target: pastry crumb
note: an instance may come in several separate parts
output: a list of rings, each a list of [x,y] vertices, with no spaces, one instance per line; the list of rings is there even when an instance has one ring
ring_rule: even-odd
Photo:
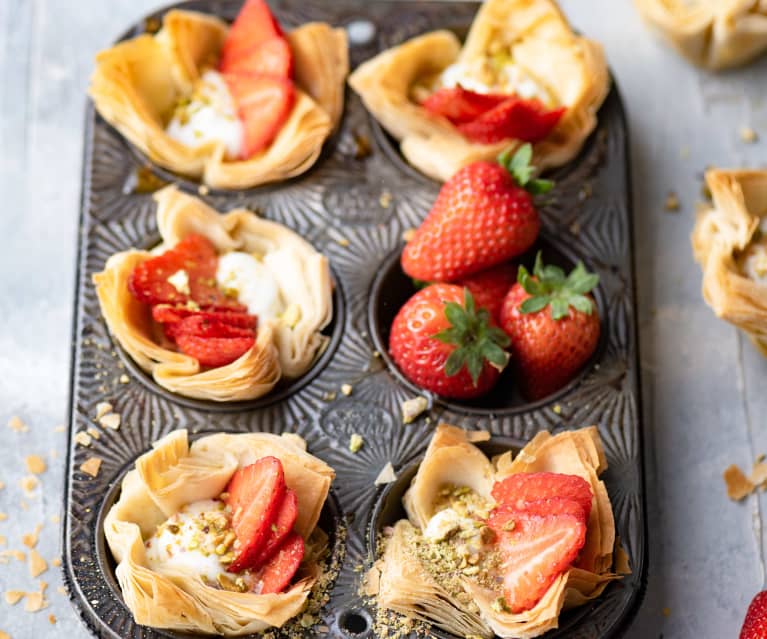
[[[88,434],[89,435],[95,440],[99,440],[101,436],[101,432],[95,428],[94,427],[90,427],[86,429]]]
[[[78,444],[82,446],[87,447],[91,445],[92,441],[92,437],[88,432],[84,431],[78,431],[74,437],[74,441]]]
[[[411,423],[428,408],[428,399],[422,396],[419,396],[402,402],[401,406],[403,423],[407,424]]]
[[[414,228],[410,228],[405,230],[402,234],[402,240],[407,243],[408,242],[412,241],[416,233],[416,229]]]
[[[56,425],[58,426],[54,427],[54,432],[58,432],[57,433],[61,432],[65,432],[66,428],[64,425]]]
[[[29,570],[31,577],[35,578],[42,574],[48,570],[48,564],[44,558],[34,549],[29,552]]]
[[[53,515],[50,517],[50,521],[55,524],[61,523],[60,522],[60,516],[58,515]]]
[[[7,426],[15,432],[27,432],[29,429],[26,423],[18,416],[12,416],[9,420]]]
[[[111,403],[107,402],[99,402],[96,407],[95,420],[100,420],[100,418],[109,413],[112,412],[113,407]]]
[[[372,154],[372,146],[370,140],[364,133],[354,132],[353,136],[355,144],[355,150],[354,155],[355,159],[363,159]]]
[[[346,238],[342,237],[336,240],[339,245],[343,247],[347,247],[350,245],[350,241]]]
[[[364,439],[358,433],[353,433],[350,438],[349,443],[349,449],[352,453],[356,453],[363,447],[364,443]]]
[[[25,458],[25,462],[28,472],[37,475],[41,474],[45,472],[47,468],[45,461],[40,456],[36,455],[30,455]]]
[[[58,557],[51,559],[51,565],[58,568],[59,567],[62,565],[62,562],[60,558]]]
[[[199,195],[204,196],[208,195],[210,191],[209,192],[209,187],[203,184],[202,184],[200,185],[199,185],[197,190],[198,190]]]
[[[121,418],[120,414],[116,413],[108,413],[100,418],[98,421],[102,427],[107,428],[114,430],[118,430],[120,426],[121,422]]]
[[[24,598],[26,592],[17,590],[9,590],[4,593],[5,602],[9,605],[15,605]]]
[[[29,612],[37,612],[48,607],[48,602],[45,600],[42,592],[35,592],[26,594],[24,611]]]
[[[742,142],[749,144],[754,143],[758,141],[759,137],[756,131],[752,128],[748,126],[742,126],[739,131],[739,136]]]
[[[22,543],[27,547],[31,549],[35,548],[39,540],[39,535],[42,529],[42,524],[37,524],[32,533],[27,533],[22,535]]]
[[[374,485],[381,485],[391,483],[396,480],[397,477],[392,464],[389,460],[383,468],[378,475],[374,481]]]
[[[54,614],[50,614],[48,617],[48,620],[51,625],[55,625],[57,621],[57,619],[55,615]]]
[[[19,482],[20,487],[22,488],[27,496],[30,496],[39,485],[39,480],[34,475],[30,475],[22,478]]]
[[[122,374],[119,378],[119,382],[122,384],[128,384],[130,381],[130,379],[127,374]]]
[[[669,191],[667,195],[664,203],[664,207],[667,212],[678,212],[681,207],[680,201],[677,195],[674,191]]]
[[[733,464],[724,471],[723,476],[727,489],[727,494],[730,499],[734,501],[738,501],[742,500],[753,492],[755,488],[754,484],[748,479],[737,465]]]
[[[68,595],[68,593],[65,587],[64,586],[60,586],[58,587],[57,588],[57,592],[60,594],[64,595]]]
[[[392,194],[388,191],[383,191],[379,198],[379,203],[381,207],[385,209],[390,207],[392,200]]]
[[[6,513],[2,512],[0,512],[0,522],[4,521],[8,519],[8,515]]]
[[[80,470],[94,478],[98,476],[101,464],[102,464],[102,459],[98,457],[92,456],[80,465]]]
[[[352,385],[348,384],[343,384],[340,388],[342,394],[346,396],[347,396],[351,395],[353,389]]]

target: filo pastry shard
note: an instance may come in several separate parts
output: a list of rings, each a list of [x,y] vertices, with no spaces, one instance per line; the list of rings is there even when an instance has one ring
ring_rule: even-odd
[[[461,168],[475,161],[492,160],[504,149],[521,146],[522,140],[506,139],[490,144],[480,144],[467,139],[447,118],[431,113],[421,105],[420,97],[450,81],[478,91],[476,69],[502,75],[512,83],[501,92],[534,95],[552,108],[563,107],[564,113],[552,132],[534,145],[536,167],[545,168],[559,166],[574,158],[597,123],[597,112],[609,90],[609,77],[602,47],[594,41],[575,35],[554,0],[490,0],[482,5],[475,18],[463,47],[455,34],[445,30],[426,33],[385,51],[359,66],[350,76],[349,83],[383,127],[398,140],[403,154],[412,165],[433,178],[444,181]],[[459,79],[452,77],[455,70],[461,72]]]
[[[474,443],[489,439],[488,432],[469,432],[443,424],[438,427],[403,502],[407,515],[384,532],[383,553],[366,576],[367,593],[376,596],[379,606],[437,626],[457,636],[501,637],[523,639],[539,636],[558,626],[561,610],[579,606],[601,595],[608,583],[620,577],[611,570],[616,547],[615,528],[610,500],[599,476],[607,466],[597,429],[593,427],[552,435],[543,430],[514,457],[510,451],[490,461]],[[508,565],[493,555],[497,536],[486,537],[487,527],[497,509],[505,508],[506,504],[493,502],[497,484],[520,473],[530,478],[555,474],[580,483],[592,498],[583,545],[575,561],[555,577],[537,602],[527,609],[512,613],[500,592],[508,585]],[[515,531],[513,524],[503,530]]]
[[[155,163],[178,174],[196,178],[213,187],[225,189],[241,189],[300,175],[315,163],[325,141],[339,122],[343,106],[344,82],[348,69],[348,46],[345,32],[323,23],[309,23],[292,30],[286,37],[292,53],[296,97],[289,115],[275,138],[267,148],[246,159],[228,157],[225,144],[216,141],[192,146],[170,136],[166,128],[179,101],[190,95],[207,70],[215,67],[229,28],[225,22],[213,16],[190,11],[172,10],[165,14],[160,31],[156,35],[144,34],[122,42],[98,54],[89,92],[99,114]]]
[[[138,624],[187,632],[239,636],[263,631],[271,627],[279,627],[302,611],[311,589],[322,573],[318,560],[328,539],[316,526],[334,474],[330,467],[305,451],[305,441],[295,434],[217,434],[203,437],[189,445],[186,430],[176,430],[155,443],[151,451],[141,456],[123,480],[120,497],[105,518],[104,527],[107,543],[117,563],[116,574],[124,600]],[[199,572],[178,563],[151,561],[151,553],[146,544],[164,522],[189,504],[218,498],[236,470],[267,456],[277,457],[284,468],[285,485],[297,495],[298,515],[294,530],[306,540],[307,553],[292,584],[285,592],[261,594],[223,589],[209,583]]]
[[[282,377],[295,378],[304,374],[327,345],[328,338],[320,332],[332,319],[332,285],[328,260],[297,234],[281,224],[266,220],[247,210],[237,209],[222,215],[197,198],[170,186],[156,192],[158,228],[163,242],[151,251],[130,249],[111,256],[102,271],[93,276],[101,309],[110,331],[131,358],[163,388],[188,397],[218,401],[234,401],[258,398],[269,392]],[[221,258],[236,252],[258,263],[273,284],[282,313],[259,316],[255,344],[239,358],[227,365],[204,369],[196,358],[168,347],[164,340],[157,337],[158,329],[149,306],[136,299],[129,289],[130,278],[137,266],[193,234],[208,238]]]
[[[712,197],[711,204],[700,209],[692,236],[692,245],[695,257],[703,271],[703,297],[716,314],[744,331],[766,357],[767,350],[767,170],[725,170],[715,169],[707,172],[705,178]]]
[[[763,0],[662,0],[635,0],[635,4],[644,19],[689,60],[699,66],[714,70],[729,68],[745,64],[767,49],[767,2]]]

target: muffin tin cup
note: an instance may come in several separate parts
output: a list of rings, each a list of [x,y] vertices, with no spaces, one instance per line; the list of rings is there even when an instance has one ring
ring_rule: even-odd
[[[71,599],[94,636],[159,638],[189,636],[135,625],[112,576],[114,566],[101,529],[104,514],[118,494],[121,479],[152,443],[175,428],[188,428],[191,438],[209,432],[296,432],[306,439],[309,451],[332,466],[337,472],[323,523],[332,528],[334,556],[342,560],[319,625],[306,634],[374,638],[374,606],[359,594],[360,578],[374,555],[375,530],[396,510],[396,496],[405,491],[438,421],[492,432],[491,444],[521,446],[543,428],[554,432],[597,424],[610,467],[603,476],[615,510],[617,532],[630,559],[632,574],[609,586],[599,599],[562,617],[562,630],[544,636],[588,639],[617,637],[629,622],[643,594],[648,559],[636,328],[634,274],[626,126],[619,96],[614,86],[599,114],[599,125],[576,160],[552,173],[558,186],[539,203],[544,230],[536,247],[566,267],[580,259],[601,276],[595,297],[603,323],[599,349],[579,376],[557,394],[530,405],[519,400],[455,402],[434,398],[428,411],[411,424],[402,424],[401,403],[421,393],[401,375],[386,353],[387,323],[412,286],[397,269],[403,232],[418,225],[430,208],[440,186],[403,163],[396,144],[373,121],[358,98],[349,90],[342,125],[312,170],[287,182],[241,191],[209,191],[201,197],[220,212],[244,206],[299,233],[330,259],[336,287],[330,345],[306,376],[256,402],[239,404],[198,403],[159,389],[114,343],[102,318],[91,278],[112,254],[158,237],[152,194],[135,191],[136,175],[147,163],[89,105],[86,116],[81,223],[74,324],[70,415],[63,537],[64,572]],[[349,29],[352,68],[380,50],[423,32],[444,27],[465,32],[479,5],[473,3],[271,0],[278,18],[288,27],[319,19]],[[74,443],[74,433],[95,426],[96,403],[108,401],[123,418],[119,431],[107,430],[87,448]],[[195,0],[175,6],[234,18],[241,0]],[[375,486],[374,480],[389,461],[399,478],[390,486]],[[95,479],[78,469],[92,455],[103,461]],[[140,21],[125,33],[135,36],[170,7]],[[356,433],[365,441],[358,453],[349,452],[349,438]],[[180,179],[186,191],[198,191],[195,181]],[[503,394],[512,389],[512,380],[503,379]],[[171,174],[149,167],[165,180]]]

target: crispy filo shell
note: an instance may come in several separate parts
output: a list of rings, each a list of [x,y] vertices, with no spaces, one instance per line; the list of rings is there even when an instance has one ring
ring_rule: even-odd
[[[332,284],[328,261],[307,242],[283,225],[263,219],[242,208],[222,215],[197,198],[170,186],[156,192],[158,228],[163,242],[151,252],[133,249],[116,254],[109,258],[103,271],[93,276],[102,313],[112,334],[133,360],[161,386],[171,391],[188,397],[218,401],[231,401],[253,399],[268,393],[282,377],[295,378],[306,372],[327,344],[328,338],[320,332],[332,318]],[[202,370],[197,359],[165,347],[152,319],[150,306],[137,300],[128,289],[128,279],[138,264],[172,247],[190,234],[200,234],[209,239],[220,254],[235,250],[258,254],[277,280],[281,297],[287,306],[293,306],[298,320],[289,324],[281,319],[259,319],[255,345],[238,359],[225,366]]]
[[[334,476],[332,468],[306,452],[304,440],[297,435],[249,434],[218,434],[204,437],[189,445],[186,430],[176,430],[155,443],[152,450],[139,458],[135,467],[124,478],[120,497],[105,518],[104,531],[108,545],[117,563],[116,574],[125,602],[138,624],[181,631],[238,636],[262,631],[270,627],[279,627],[302,610],[312,587],[321,573],[321,567],[310,557],[301,568],[298,580],[284,593],[262,595],[221,590],[207,585],[200,576],[177,567],[150,570],[146,563],[144,540],[150,537],[158,526],[189,502],[218,498],[236,470],[266,456],[279,457],[284,469],[286,485],[297,493],[299,512],[295,530],[307,539],[314,530]]]
[[[677,49],[682,55],[696,65],[713,70],[717,70],[743,65],[767,50],[767,2],[763,0],[634,0],[637,8],[646,21]]]
[[[616,541],[612,509],[604,484],[598,477],[607,466],[598,430],[593,427],[553,435],[541,431],[515,458],[510,451],[491,461],[473,444],[490,438],[487,432],[469,432],[443,424],[438,427],[415,477],[403,501],[409,519],[396,522],[386,543],[384,553],[367,575],[368,592],[376,595],[380,606],[436,625],[458,636],[502,637],[522,639],[536,637],[558,626],[560,612],[564,609],[580,605],[599,596],[610,581],[621,578],[611,570]],[[585,545],[575,565],[556,579],[540,601],[532,609],[516,614],[500,611],[496,603],[499,593],[485,588],[468,578],[463,580],[462,586],[480,611],[475,614],[438,584],[409,549],[408,536],[423,528],[434,513],[434,502],[440,487],[447,483],[469,487],[489,500],[494,482],[519,472],[550,472],[579,475],[591,485],[593,500]]]
[[[499,43],[509,46],[514,62],[537,79],[566,111],[556,127],[545,139],[534,145],[535,164],[541,168],[559,166],[574,158],[597,123],[597,112],[609,91],[609,76],[602,48],[598,43],[575,35],[553,0],[489,0],[480,7],[463,48],[455,35],[449,31],[437,31],[424,34],[386,51],[358,67],[349,78],[350,84],[383,127],[399,141],[403,154],[412,165],[433,178],[444,181],[465,165],[475,161],[494,159],[504,149],[518,147],[523,142],[511,139],[492,144],[476,144],[467,139],[446,119],[430,113],[411,98],[411,90],[419,81],[436,75],[455,62],[468,62],[484,55]]]
[[[89,92],[100,115],[117,129],[153,162],[178,174],[198,179],[213,187],[225,189],[241,189],[281,180],[304,173],[318,159],[324,142],[338,123],[343,109],[344,81],[348,71],[348,47],[345,31],[322,23],[308,23],[289,33],[287,39],[293,53],[296,100],[290,115],[269,147],[246,160],[226,159],[224,144],[210,143],[191,148],[171,138],[164,129],[179,98],[189,94],[205,69],[215,65],[228,30],[226,23],[211,15],[181,10],[172,10],[164,15],[162,28],[156,35],[144,34],[122,42],[98,54]]]
[[[767,287],[747,277],[738,266],[738,254],[748,246],[759,232],[760,223],[767,215],[767,170],[717,170],[706,172],[706,182],[712,196],[712,205],[700,210],[692,236],[692,245],[695,257],[703,269],[703,296],[716,315],[735,325],[747,334],[763,354],[767,357]]]

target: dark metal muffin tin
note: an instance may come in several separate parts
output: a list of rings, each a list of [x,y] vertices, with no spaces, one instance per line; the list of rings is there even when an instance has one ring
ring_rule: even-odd
[[[543,230],[539,246],[554,260],[567,265],[580,258],[601,276],[596,297],[602,319],[602,341],[592,361],[575,381],[554,396],[533,404],[524,404],[507,378],[490,397],[474,402],[433,401],[431,409],[414,423],[402,425],[401,403],[418,392],[396,369],[386,354],[388,324],[412,286],[397,267],[403,232],[421,223],[440,187],[405,163],[396,145],[349,90],[342,124],[311,171],[285,182],[243,191],[211,191],[203,198],[221,212],[241,205],[292,228],[330,258],[336,286],[330,346],[305,377],[255,402],[223,404],[185,399],[163,390],[133,364],[107,332],[91,279],[110,255],[133,246],[146,245],[158,236],[152,194],[135,192],[136,172],[147,161],[89,107],[87,111],[79,256],[74,327],[70,427],[64,535],[65,576],[72,599],[89,629],[98,637],[177,637],[176,633],[137,626],[122,601],[101,527],[105,512],[118,496],[121,478],[156,439],[182,426],[195,436],[210,432],[297,432],[307,439],[309,450],[335,468],[337,475],[322,521],[332,535],[341,521],[346,535],[331,536],[333,552],[342,562],[320,624],[306,636],[375,637],[369,604],[359,595],[360,568],[371,560],[376,530],[401,516],[399,502],[438,420],[494,434],[489,446],[522,445],[541,429],[556,431],[598,424],[610,466],[604,477],[613,504],[618,535],[628,553],[633,573],[609,587],[596,601],[561,616],[561,629],[545,636],[584,639],[615,637],[627,626],[643,594],[648,559],[636,328],[634,273],[626,124],[618,92],[614,87],[599,114],[599,125],[576,160],[552,174],[558,185],[541,206]],[[433,28],[449,28],[464,34],[478,7],[475,3],[273,0],[269,2],[286,28],[318,19],[349,28],[352,68],[381,50]],[[93,425],[97,402],[110,401],[123,418],[119,431],[107,431],[87,449],[74,443],[73,433]],[[195,0],[175,6],[234,18],[241,1]],[[378,488],[373,481],[388,461],[400,477],[394,484]],[[78,469],[92,454],[104,460],[96,479]],[[124,36],[135,36],[162,15],[162,10],[140,22]],[[365,444],[356,455],[347,450],[351,433],[362,434]],[[182,188],[196,194],[199,184],[175,177]],[[360,153],[359,138],[370,142],[370,154]],[[151,166],[155,174],[169,180],[168,172]],[[353,385],[351,396],[341,393],[342,384]]]

